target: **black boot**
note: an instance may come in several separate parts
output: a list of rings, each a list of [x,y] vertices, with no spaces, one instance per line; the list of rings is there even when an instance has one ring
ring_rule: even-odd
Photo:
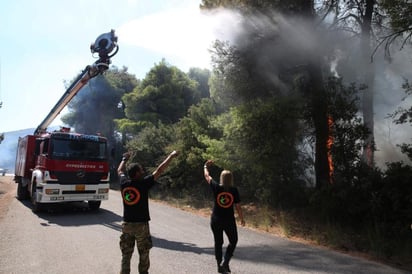
[[[223,273],[231,273],[230,266],[229,268],[229,263],[230,259],[226,260],[226,258],[222,265],[223,271]]]
[[[224,268],[221,264],[221,262],[217,262],[217,265],[218,273],[224,273]]]

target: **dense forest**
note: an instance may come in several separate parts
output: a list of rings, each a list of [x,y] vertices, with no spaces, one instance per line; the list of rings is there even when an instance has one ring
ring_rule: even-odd
[[[406,77],[397,87],[389,88],[382,72],[394,62],[395,51],[410,52],[412,31],[412,4],[406,0],[342,0],[320,1],[298,0],[285,1],[215,0],[203,0],[198,7],[206,13],[228,12],[240,19],[241,31],[226,41],[216,41],[211,48],[212,69],[192,68],[186,73],[162,59],[152,67],[143,79],[138,79],[125,68],[112,68],[103,76],[95,78],[71,103],[69,112],[62,120],[79,132],[90,133],[99,132],[108,137],[113,169],[117,166],[123,152],[131,150],[134,159],[150,169],[171,150],[178,150],[180,155],[160,181],[160,193],[178,198],[209,199],[209,192],[202,180],[203,164],[208,159],[213,159],[216,164],[215,175],[220,167],[232,170],[244,204],[250,203],[302,217],[301,221],[313,225],[313,230],[328,227],[351,236],[352,248],[384,258],[408,258],[412,252],[412,143],[399,143],[396,148],[405,156],[405,160],[393,161],[383,158],[383,166],[376,163],[376,155],[380,150],[376,142],[376,134],[380,129],[376,124],[376,97],[383,92],[402,92],[404,96],[398,103],[409,102],[412,88]],[[412,106],[405,104],[386,115],[390,123],[412,125]],[[409,57],[409,69],[412,63]]]

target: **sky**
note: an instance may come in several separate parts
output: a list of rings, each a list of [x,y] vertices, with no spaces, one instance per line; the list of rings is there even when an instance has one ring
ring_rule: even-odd
[[[120,68],[127,67],[129,72],[141,80],[149,70],[164,58],[170,64],[186,72],[192,67],[210,68],[210,55],[209,50],[214,40],[229,37],[229,33],[220,28],[223,20],[229,20],[225,15],[215,16],[207,16],[199,11],[200,0],[58,0],[14,0],[12,1],[2,1],[0,12],[0,101],[4,103],[0,111],[0,132],[4,132],[37,127],[43,120],[66,90],[64,82],[71,80],[88,65],[96,61],[90,51],[90,45],[100,34],[109,32],[113,28],[118,37],[119,51],[112,59],[112,65]],[[59,115],[51,125],[62,125]],[[68,112],[66,108],[62,113]]]

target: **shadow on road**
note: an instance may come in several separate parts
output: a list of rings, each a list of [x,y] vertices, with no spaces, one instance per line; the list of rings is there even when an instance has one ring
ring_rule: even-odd
[[[61,226],[76,226],[99,225],[103,225],[118,231],[121,231],[121,225],[122,217],[114,212],[101,208],[98,211],[90,210],[86,202],[75,202],[71,203],[61,203],[49,205],[46,204],[44,208],[41,212],[35,213],[41,219],[46,220],[40,224],[46,226],[53,225],[53,224]],[[31,210],[32,208],[30,201],[22,201],[20,203]]]
[[[355,258],[348,255],[332,252],[326,249],[318,248],[296,243],[287,242],[283,244],[279,244],[275,246],[264,245],[254,246],[237,246],[234,257],[239,260],[244,260],[285,267],[290,271],[318,273],[404,273],[402,270],[397,271],[392,269],[392,271],[388,268],[389,272],[385,272],[386,266],[370,261]],[[362,269],[367,270],[366,272],[363,272]]]
[[[152,235],[153,245],[154,247],[171,250],[185,252],[191,252],[197,254],[214,254],[213,248],[201,248],[192,243],[188,243],[173,241],[161,238],[156,237]]]

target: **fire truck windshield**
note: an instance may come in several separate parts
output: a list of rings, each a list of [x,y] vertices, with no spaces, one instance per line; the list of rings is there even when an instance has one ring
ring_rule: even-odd
[[[107,149],[106,142],[98,139],[94,140],[89,139],[85,138],[74,139],[62,138],[53,138],[51,141],[49,154],[50,153],[52,159],[83,160],[95,161],[99,161],[106,160],[107,156]]]

